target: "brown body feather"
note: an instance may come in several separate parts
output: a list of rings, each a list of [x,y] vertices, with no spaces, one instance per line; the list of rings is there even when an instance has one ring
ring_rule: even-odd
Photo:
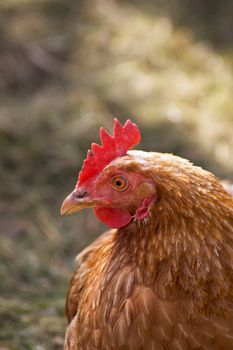
[[[66,312],[69,320],[65,342],[65,350],[84,350],[88,349],[117,350],[187,350],[191,349],[216,350],[233,350],[233,200],[213,175],[176,156],[148,153],[145,160],[143,155],[132,152],[135,157],[126,156],[118,161],[120,168],[136,170],[152,178],[155,182],[158,189],[158,198],[153,207],[149,218],[143,221],[135,221],[120,229],[108,231],[76,257],[78,265],[70,286],[67,296]]]

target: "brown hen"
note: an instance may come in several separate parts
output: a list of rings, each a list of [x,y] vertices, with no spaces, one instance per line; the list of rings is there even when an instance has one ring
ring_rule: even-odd
[[[111,138],[103,129],[101,133],[102,147],[94,145],[84,164],[75,189],[64,202],[62,208],[62,214],[72,213],[85,207],[93,206],[98,218],[113,228],[104,234],[77,256],[77,267],[67,295],[66,311],[69,323],[65,339],[65,350],[88,350],[92,349],[113,350],[233,350],[233,199],[226,191],[215,176],[183,159],[169,154],[127,150],[139,141],[140,137],[138,129],[130,120],[122,127],[116,119],[114,133]]]

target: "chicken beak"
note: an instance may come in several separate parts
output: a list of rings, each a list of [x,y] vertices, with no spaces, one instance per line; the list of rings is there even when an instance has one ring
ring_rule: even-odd
[[[82,209],[91,207],[94,205],[93,201],[89,199],[87,192],[81,191],[79,191],[75,189],[75,190],[68,195],[63,202],[60,211],[61,215],[68,215],[76,212],[82,210]]]

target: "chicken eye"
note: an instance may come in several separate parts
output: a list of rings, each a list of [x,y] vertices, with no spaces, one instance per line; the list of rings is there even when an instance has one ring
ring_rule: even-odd
[[[120,176],[113,178],[112,181],[112,186],[116,189],[120,190],[124,190],[126,188],[127,184],[127,182],[125,178]]]

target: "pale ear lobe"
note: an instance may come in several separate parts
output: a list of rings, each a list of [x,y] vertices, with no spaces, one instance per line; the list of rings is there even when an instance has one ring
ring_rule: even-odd
[[[141,204],[137,209],[135,215],[136,220],[142,220],[149,216],[150,215],[150,211],[153,204],[156,198],[156,196],[154,195],[147,197],[143,200]]]

